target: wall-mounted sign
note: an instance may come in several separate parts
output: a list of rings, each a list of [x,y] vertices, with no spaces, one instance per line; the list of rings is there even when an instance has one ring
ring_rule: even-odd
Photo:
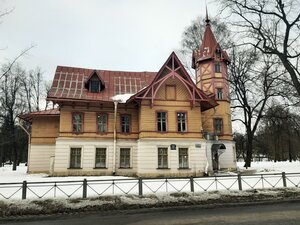
[[[176,145],[175,144],[171,144],[170,147],[171,150],[176,150]]]
[[[195,146],[195,148],[201,148],[201,144],[200,143],[196,143]]]

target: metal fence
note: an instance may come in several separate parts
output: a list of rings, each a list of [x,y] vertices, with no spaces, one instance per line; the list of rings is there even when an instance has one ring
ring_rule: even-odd
[[[176,178],[147,178],[125,179],[97,180],[65,181],[31,182],[24,181],[21,183],[0,183],[0,199],[9,199],[48,198],[81,198],[94,197],[106,195],[120,195],[135,194],[141,196],[148,194],[179,192],[195,192],[219,190],[235,190],[258,189],[270,188],[293,187],[300,187],[300,173],[284,173],[245,175],[238,174],[238,175],[223,176]]]

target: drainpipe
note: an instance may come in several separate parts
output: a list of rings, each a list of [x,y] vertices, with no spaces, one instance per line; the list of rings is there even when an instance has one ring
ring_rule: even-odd
[[[205,172],[205,176],[208,176],[208,170],[209,164],[208,159],[208,155],[207,151],[208,153],[207,144],[208,143],[206,139],[205,144],[206,142],[206,149],[205,147],[206,153],[206,161]]]
[[[207,145],[208,143],[206,134],[203,132],[201,133],[203,134],[205,141],[205,146],[206,160],[205,172],[205,176],[208,176],[208,169],[209,165],[208,156],[208,152]]]
[[[117,109],[118,101],[114,101],[114,136],[113,151],[113,175],[115,175],[116,171],[116,149],[117,135],[117,131],[116,133],[117,127]]]
[[[23,129],[28,136],[28,151],[27,155],[28,153],[27,160],[27,174],[29,171],[29,167],[30,163],[29,165],[30,159],[31,146],[30,148],[31,144],[31,135],[23,126],[22,124],[21,126],[20,120],[19,118],[19,123],[17,125]]]

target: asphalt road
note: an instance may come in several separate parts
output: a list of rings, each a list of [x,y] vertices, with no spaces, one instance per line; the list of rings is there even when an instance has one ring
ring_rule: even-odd
[[[73,225],[90,224],[94,225],[98,224],[109,225],[127,224],[134,225],[164,225],[168,224],[177,225],[187,224],[224,225],[261,225],[259,224],[268,225],[300,225],[300,202],[295,202],[257,205],[239,206],[219,206],[211,208],[205,208],[197,206],[185,207],[178,208],[158,209],[129,210],[125,211],[99,212],[54,216],[42,217],[26,219],[5,222],[0,220],[0,224],[19,225]]]

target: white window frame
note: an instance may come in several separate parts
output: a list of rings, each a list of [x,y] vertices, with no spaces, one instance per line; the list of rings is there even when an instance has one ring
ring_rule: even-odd
[[[169,146],[157,146],[156,149],[156,157],[157,169],[169,169],[170,167],[170,153]],[[167,167],[159,167],[159,157],[158,152],[159,148],[166,148],[167,150],[167,165],[168,163]]]
[[[132,169],[133,167],[133,163],[132,156],[133,158],[132,154],[133,152],[132,150],[132,146],[122,146],[118,148],[119,155],[118,153],[119,158],[118,162],[119,164],[119,168],[122,169]],[[130,151],[129,163],[130,163],[129,167],[121,167],[121,149],[129,149]]]
[[[84,150],[83,146],[69,146],[68,159],[68,168],[71,169],[82,169],[83,167],[83,162]],[[81,150],[81,154],[80,167],[71,167],[71,149],[74,148],[80,148]]]
[[[177,153],[178,159],[178,168],[181,169],[189,169],[190,167],[190,148],[187,146],[178,146],[178,155]],[[186,163],[188,163],[188,167],[180,167],[180,158],[179,151],[180,153],[179,149],[184,149],[182,148],[187,149],[188,159],[187,157],[188,162]]]
[[[94,168],[97,169],[104,169],[108,168],[108,147],[106,146],[95,146],[94,151]],[[98,148],[106,149],[106,156],[105,167],[96,167],[96,156],[97,148],[100,149]]]

